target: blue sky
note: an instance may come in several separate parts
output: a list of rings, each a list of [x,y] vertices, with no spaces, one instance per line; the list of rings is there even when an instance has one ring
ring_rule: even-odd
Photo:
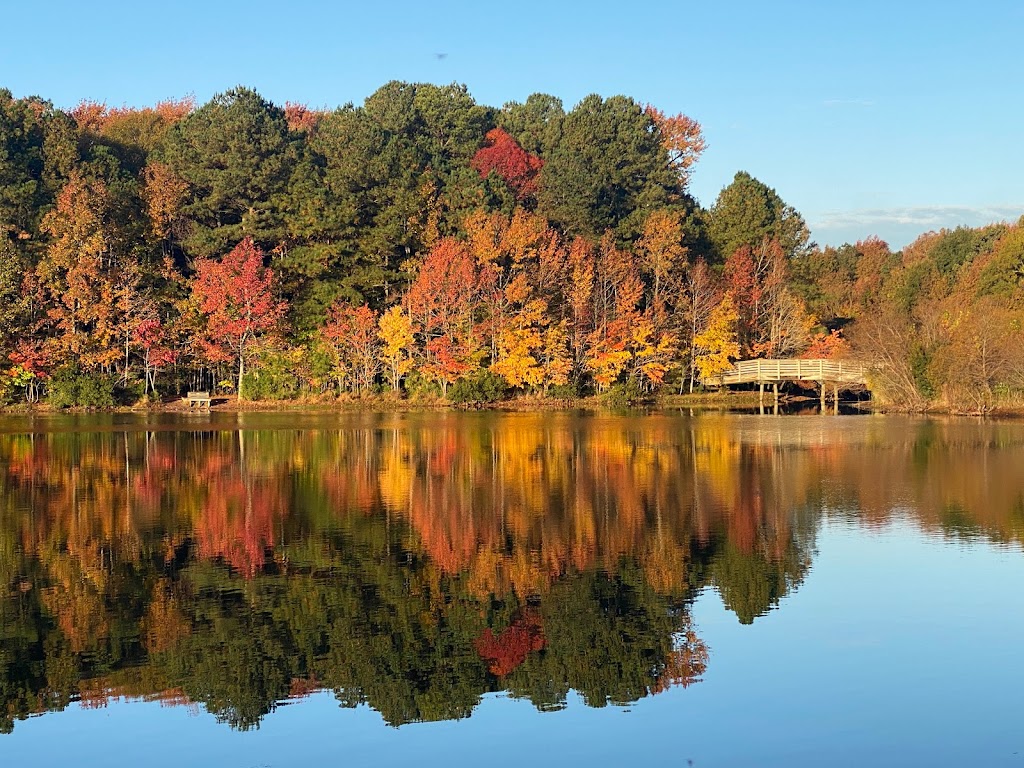
[[[19,95],[39,94],[67,108],[84,98],[137,106],[191,93],[200,101],[237,84],[250,85],[279,104],[287,100],[332,107],[350,101],[358,103],[389,79],[466,84],[479,102],[497,106],[539,91],[557,95],[569,108],[589,93],[629,95],[673,113],[682,111],[702,122],[709,147],[694,174],[691,190],[708,206],[737,170],[746,170],[771,186],[806,217],[818,243],[839,243],[876,233],[898,248],[925,230],[1006,219],[1014,222],[1024,211],[1024,101],[1020,98],[1024,67],[1019,53],[1024,3],[1003,0],[908,2],[673,2],[654,0],[646,3],[521,1],[513,3],[421,2],[306,3],[217,1],[157,3],[91,2],[10,3],[1,11],[7,33],[0,49],[0,85]]]

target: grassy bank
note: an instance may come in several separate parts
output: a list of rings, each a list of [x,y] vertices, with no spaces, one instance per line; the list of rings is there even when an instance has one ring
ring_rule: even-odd
[[[741,408],[756,407],[759,401],[757,392],[751,391],[732,391],[712,392],[707,392],[680,394],[668,394],[659,396],[655,402],[658,407],[669,408]]]
[[[500,410],[521,412],[567,410],[604,411],[629,407],[646,408],[745,408],[758,405],[757,392],[706,392],[680,395],[665,395],[628,403],[619,397],[600,395],[572,398],[527,394],[491,402],[474,402],[457,404],[440,397],[423,396],[404,398],[390,393],[361,396],[307,398],[295,400],[239,400],[233,395],[215,395],[210,410],[222,412],[268,412],[365,411],[392,412],[442,410]],[[21,414],[29,413],[122,412],[186,412],[194,411],[183,397],[167,397],[160,400],[143,401],[132,405],[98,408],[56,408],[45,402],[13,405],[0,408],[0,413]]]
[[[573,410],[595,412],[620,410],[629,408],[650,409],[697,409],[720,410],[757,408],[759,400],[757,391],[709,391],[689,394],[665,394],[639,401],[626,402],[620,397],[605,395],[569,398],[527,394],[491,402],[454,403],[442,397],[432,396],[400,397],[392,393],[355,396],[307,398],[292,400],[239,400],[233,395],[215,395],[210,410],[220,412],[396,412],[489,410],[519,412],[535,412]],[[167,397],[157,401],[144,401],[131,405],[97,408],[56,408],[47,403],[21,404],[0,407],[0,414],[58,413],[195,413],[183,397]],[[865,408],[883,413],[907,413],[1005,418],[1024,418],[1024,402],[1006,402],[984,409],[971,410],[936,404],[913,407],[876,401],[860,403]],[[765,405],[770,406],[770,398],[766,396]]]

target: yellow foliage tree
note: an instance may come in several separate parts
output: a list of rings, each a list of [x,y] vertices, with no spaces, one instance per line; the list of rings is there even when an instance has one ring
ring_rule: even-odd
[[[641,259],[642,269],[651,277],[652,293],[651,304],[657,313],[661,313],[663,309],[662,293],[668,280],[675,270],[686,263],[688,249],[682,243],[684,235],[679,214],[666,209],[659,209],[651,213],[645,221],[643,234],[637,243]]]
[[[490,367],[491,371],[503,377],[513,387],[536,386],[540,384],[545,376],[537,355],[543,344],[541,330],[547,306],[543,300],[535,300],[530,302],[503,327],[499,329],[495,337],[496,351],[496,360]]]
[[[378,336],[382,342],[381,357],[390,379],[392,389],[397,391],[401,377],[408,373],[413,364],[411,353],[414,343],[414,338],[412,321],[399,306],[393,306],[381,315],[378,324]]]
[[[645,315],[632,325],[629,349],[633,357],[633,372],[644,382],[653,387],[662,383],[667,372],[674,364],[674,359],[678,351],[675,337],[668,333],[656,333],[654,322]]]
[[[541,366],[543,373],[543,386],[546,393],[549,386],[563,386],[569,383],[569,376],[573,367],[572,357],[569,348],[569,338],[565,321],[549,327],[543,332],[543,341]]]
[[[702,380],[706,380],[722,373],[730,368],[740,349],[737,336],[737,323],[739,316],[732,295],[727,293],[725,297],[713,310],[706,329],[693,339],[695,364]]]

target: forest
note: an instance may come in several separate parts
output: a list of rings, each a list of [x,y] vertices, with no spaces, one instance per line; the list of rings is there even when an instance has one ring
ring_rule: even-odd
[[[708,208],[689,194],[688,180],[706,145],[699,122],[623,96],[588,96],[568,111],[555,96],[540,94],[496,108],[478,104],[464,86],[389,82],[366,99],[331,111],[271,102],[247,87],[230,89],[200,107],[188,99],[135,109],[85,101],[67,112],[40,97],[19,97],[0,89],[0,404],[101,407],[159,401],[196,388],[250,400],[408,399],[457,403],[494,401],[525,395],[564,399],[597,394],[617,403],[694,390],[734,360],[755,357],[852,358],[872,366],[872,392],[889,407],[977,412],[1024,406],[1024,216],[1019,222],[925,233],[900,252],[874,236],[836,248],[814,245],[803,217],[767,184],[740,170]]]

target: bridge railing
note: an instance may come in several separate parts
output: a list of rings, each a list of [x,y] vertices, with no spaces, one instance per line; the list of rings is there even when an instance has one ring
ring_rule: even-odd
[[[839,383],[866,384],[868,367],[861,362],[820,359],[755,359],[738,361],[733,368],[707,380],[705,384],[718,385],[796,380]]]

